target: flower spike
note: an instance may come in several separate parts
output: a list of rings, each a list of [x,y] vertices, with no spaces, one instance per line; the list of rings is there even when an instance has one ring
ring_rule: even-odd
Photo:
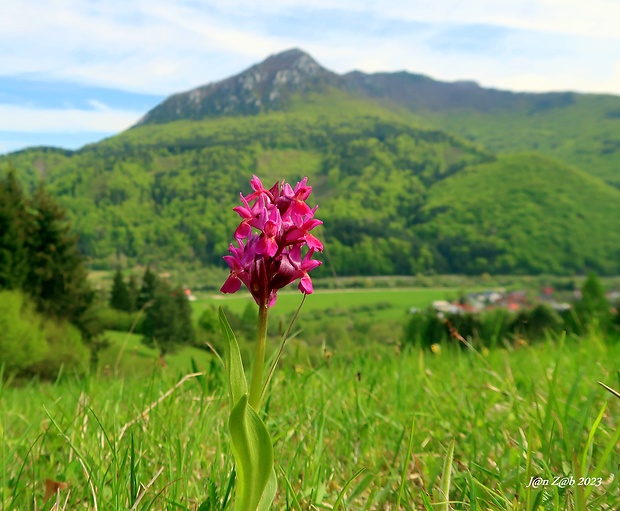
[[[275,183],[270,189],[266,189],[259,178],[253,174],[250,184],[253,192],[246,196],[240,194],[242,205],[233,209],[242,219],[234,234],[238,246],[231,244],[229,250],[230,255],[223,256],[230,268],[230,274],[220,291],[224,293],[234,293],[240,289],[242,283],[246,286],[259,306],[270,307],[274,305],[277,298],[277,291],[299,279],[299,288],[302,293],[309,294],[313,292],[312,282],[308,273],[322,263],[312,258],[313,254],[323,251],[323,243],[309,232],[323,223],[314,217],[317,207],[311,208],[305,203],[312,191],[312,187],[307,185],[307,177],[298,182],[294,189],[285,181]]]

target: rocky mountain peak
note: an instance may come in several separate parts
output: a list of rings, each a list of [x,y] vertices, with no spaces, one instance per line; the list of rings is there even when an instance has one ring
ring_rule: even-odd
[[[331,74],[316,62],[310,55],[298,49],[292,49],[284,52],[269,56],[266,60],[254,67],[260,72],[266,75],[265,79],[271,82],[275,89],[287,84],[297,87],[305,80],[322,75]]]
[[[268,57],[261,63],[257,65],[266,70],[273,70],[277,72],[282,71],[289,71],[296,70],[301,73],[309,75],[327,71],[323,68],[308,54],[299,49],[291,49]]]
[[[181,119],[200,119],[206,117],[216,117],[224,115],[253,115],[263,111],[280,109],[286,101],[291,93],[300,92],[319,92],[327,86],[336,84],[339,76],[322,67],[308,54],[298,49],[292,49],[270,56],[262,62],[235,76],[182,93],[171,96],[147,114],[137,125],[163,123]]]

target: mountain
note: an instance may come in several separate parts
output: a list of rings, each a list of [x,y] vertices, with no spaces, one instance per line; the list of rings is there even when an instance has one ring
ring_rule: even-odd
[[[456,133],[495,152],[536,151],[562,160],[604,180],[620,189],[620,96],[581,94],[570,92],[536,93],[520,93],[484,88],[472,81],[442,82],[423,75],[404,72],[366,74],[358,71],[340,75],[327,70],[302,50],[294,49],[273,56],[234,77],[170,97],[145,115],[137,126],[187,119],[197,120],[222,116],[254,115],[271,111],[288,111],[300,95],[322,94],[337,89],[355,97],[371,99],[379,102],[387,109],[408,111],[424,121],[426,126]]]
[[[441,82],[423,75],[404,72],[367,74],[357,71],[339,75],[322,67],[308,54],[298,49],[293,49],[274,55],[233,77],[172,96],[146,114],[136,125],[160,124],[183,119],[199,120],[208,117],[246,115],[254,115],[267,111],[287,110],[293,93],[322,93],[331,87],[360,96],[388,101],[412,111],[429,111],[442,112],[457,109],[481,112],[504,111],[518,111],[537,112],[574,105],[577,94],[571,92],[535,94],[486,89],[471,81]]]
[[[280,110],[284,108],[292,93],[315,92],[323,92],[328,86],[337,86],[340,80],[339,76],[320,66],[312,57],[298,49],[293,49],[271,56],[261,63],[253,66],[236,76],[183,93],[173,95],[149,112],[136,125],[160,124],[183,119],[192,119],[197,120],[209,117],[237,115],[252,115],[271,110]]]
[[[607,114],[619,98],[573,94],[520,94],[484,89],[472,83],[441,83],[420,75],[394,73],[337,75],[325,69],[299,49],[273,56],[232,78],[166,99],[130,130],[75,152],[31,149],[0,158],[0,171],[9,164],[16,168],[24,183],[32,187],[40,177],[67,208],[80,238],[80,247],[95,268],[113,268],[120,256],[135,262],[186,268],[221,265],[238,218],[232,211],[240,191],[249,192],[248,179],[255,172],[268,185],[283,178],[293,183],[307,175],[314,190],[312,199],[321,206],[316,215],[325,222],[321,234],[326,241],[323,274],[407,274],[421,272],[464,273],[581,273],[591,270],[604,274],[620,274],[620,191],[611,184],[619,174],[613,158],[597,153],[595,144],[608,139],[609,155],[613,155],[616,117]],[[591,164],[581,166],[572,161],[575,154]],[[534,142],[543,155],[530,153]],[[609,124],[594,123],[603,114]],[[607,183],[596,174],[608,174]]]

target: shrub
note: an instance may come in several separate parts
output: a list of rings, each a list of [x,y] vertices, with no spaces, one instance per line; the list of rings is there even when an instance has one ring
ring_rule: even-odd
[[[143,334],[143,326],[145,314],[138,312],[131,313],[110,308],[111,307],[102,307],[96,312],[104,329],[125,332],[129,332],[138,314],[140,314],[140,317],[134,328],[133,332],[139,334]]]
[[[224,355],[224,345],[221,333],[217,310],[214,306],[210,305],[205,307],[205,308],[198,319],[198,327],[197,337],[194,346],[203,349],[209,349],[204,341],[208,342],[220,355]]]
[[[81,372],[87,368],[89,351],[83,343],[81,334],[77,328],[65,321],[55,321],[45,318],[35,311],[35,305],[20,291],[1,291],[0,296],[0,362],[9,373],[37,375],[47,378],[54,378],[62,367],[64,371]]]
[[[596,275],[590,274],[585,281],[581,290],[582,297],[580,301],[575,304],[575,317],[572,326],[579,335],[585,335],[592,329],[596,330],[605,335],[609,332],[613,324],[613,318],[610,308],[610,304],[605,295],[604,289]]]
[[[404,343],[415,345],[422,347],[429,347],[433,344],[444,342],[448,337],[447,330],[444,319],[439,317],[433,309],[429,309],[413,313],[405,326],[404,333]]]
[[[45,340],[48,347],[48,351],[44,359],[39,362],[33,364],[28,368],[28,372],[39,375],[44,378],[54,378],[60,371],[74,373],[82,374],[88,369],[89,351],[83,343],[81,335],[78,329],[72,325],[66,322],[57,322],[49,320],[43,323]]]
[[[32,365],[41,361],[46,357],[48,349],[41,323],[42,319],[35,311],[34,305],[28,300],[24,294],[18,291],[1,291],[0,296],[0,364],[4,365],[6,372],[20,372]]]
[[[480,320],[479,341],[483,346],[493,347],[499,344],[510,335],[510,327],[514,320],[514,314],[507,309],[500,308],[487,312],[481,315]]]
[[[563,329],[564,323],[560,315],[548,306],[543,304],[539,304],[534,309],[526,311],[519,312],[510,328],[514,333],[531,341],[538,340],[542,338],[549,333],[559,332]]]
[[[470,343],[472,343],[480,336],[481,324],[481,316],[477,314],[465,313],[467,314],[447,314],[445,320],[449,322],[460,335]],[[456,342],[462,347],[465,346],[459,341]]]

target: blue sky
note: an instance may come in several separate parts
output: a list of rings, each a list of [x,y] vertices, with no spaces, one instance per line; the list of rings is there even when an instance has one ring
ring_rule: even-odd
[[[0,134],[0,154],[35,145],[51,145],[74,149],[125,130],[167,96],[233,75],[273,54],[296,46],[308,52],[322,65],[341,74],[355,69],[367,72],[404,70],[425,74],[441,80],[475,80],[484,86],[521,91],[567,90],[620,94],[620,0],[385,0],[381,2],[365,0],[173,0],[3,0],[0,4]]]

